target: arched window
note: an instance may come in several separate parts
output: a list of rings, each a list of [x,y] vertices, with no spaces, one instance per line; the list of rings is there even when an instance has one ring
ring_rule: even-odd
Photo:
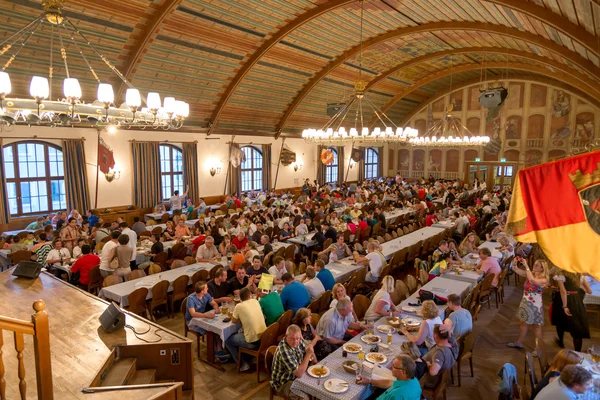
[[[365,179],[373,179],[378,177],[378,173],[379,167],[378,169],[379,158],[378,151],[373,148],[367,148],[365,154]]]
[[[63,155],[61,148],[48,143],[36,141],[28,141],[26,142],[17,142],[6,145],[3,149],[6,181],[10,214],[14,216],[30,215],[57,211],[66,209],[66,203]]]
[[[178,147],[168,144],[161,144],[159,147],[161,179],[161,188],[162,198],[166,200],[172,196],[174,191],[178,190],[181,196],[183,193],[183,182],[182,159],[182,152]]]
[[[332,148],[327,149],[330,150],[333,154],[333,162],[329,164],[326,165],[326,174],[325,179],[326,183],[337,183],[338,181],[338,154],[336,150]]]
[[[254,190],[262,190],[262,186],[263,156],[261,151],[254,147],[250,146],[240,148],[245,154],[246,161],[241,164],[241,186],[243,192]]]

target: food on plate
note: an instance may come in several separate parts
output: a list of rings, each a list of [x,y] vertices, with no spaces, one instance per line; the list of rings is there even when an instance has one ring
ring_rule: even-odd
[[[380,353],[369,353],[368,355],[367,353],[366,359],[371,362],[379,364],[382,363],[386,362],[387,360],[386,356]]]
[[[312,367],[311,369],[311,373],[316,376],[318,377],[322,377],[327,375],[328,374],[328,370],[327,367],[319,365]]]
[[[377,330],[382,333],[394,333],[395,331],[396,330],[392,327],[388,325],[379,325],[378,327],[377,325]]]
[[[347,343],[343,346],[344,350],[345,350],[350,353],[356,353],[362,350],[362,346],[360,344],[352,343]]]
[[[375,343],[379,343],[381,340],[382,339],[378,336],[374,335],[365,335],[361,337],[361,340],[366,343],[374,344]]]

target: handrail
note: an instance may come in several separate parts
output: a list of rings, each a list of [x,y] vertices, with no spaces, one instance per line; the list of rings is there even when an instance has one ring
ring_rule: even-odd
[[[6,330],[15,332],[23,334],[34,335],[35,331],[34,324],[30,322],[20,320],[8,317],[0,316],[0,330]]]

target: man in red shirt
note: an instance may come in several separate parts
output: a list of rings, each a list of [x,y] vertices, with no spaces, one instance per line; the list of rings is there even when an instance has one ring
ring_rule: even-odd
[[[240,250],[241,250],[248,244],[248,240],[245,236],[245,232],[239,232],[237,236],[233,239],[231,243],[235,246]]]
[[[89,282],[89,273],[92,268],[99,266],[100,262],[100,258],[96,255],[91,253],[91,245],[86,244],[81,247],[82,252],[83,256],[75,262],[71,268],[71,273],[80,273],[79,282],[84,285],[87,285]]]

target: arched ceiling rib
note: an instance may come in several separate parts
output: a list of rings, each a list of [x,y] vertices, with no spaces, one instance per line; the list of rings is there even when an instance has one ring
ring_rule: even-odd
[[[361,51],[375,45],[406,35],[422,32],[433,32],[463,30],[468,31],[478,31],[498,34],[522,40],[529,43],[546,49],[556,53],[588,73],[593,77],[600,77],[600,69],[588,60],[562,46],[540,36],[506,27],[476,22],[442,22],[402,28],[373,37],[351,48],[334,59],[312,77],[292,101],[278,123],[276,130],[280,132],[284,129],[290,117],[303,99],[315,86],[333,70]]]

